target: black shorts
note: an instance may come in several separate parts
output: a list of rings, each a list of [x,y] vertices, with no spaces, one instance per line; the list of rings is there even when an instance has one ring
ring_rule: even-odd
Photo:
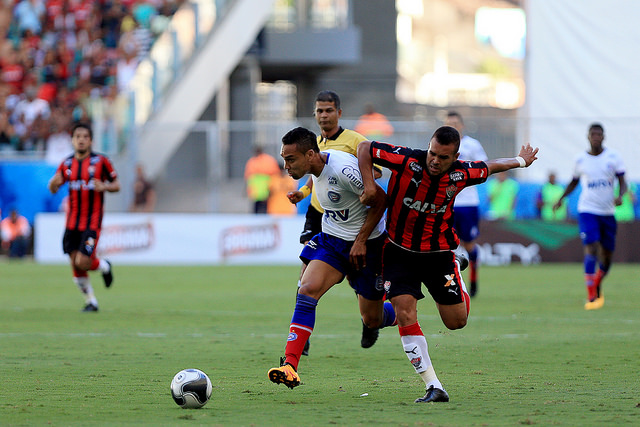
[[[97,244],[99,236],[99,232],[92,230],[79,231],[77,230],[71,230],[67,229],[64,234],[63,241],[63,250],[65,254],[69,254],[74,251],[78,251],[90,257],[94,254]]]
[[[464,301],[461,288],[462,279],[456,263],[454,253],[450,251],[419,253],[408,251],[387,240],[383,252],[383,277],[385,290],[389,299],[395,296],[408,294],[413,296],[418,300],[424,298],[421,288],[423,283],[435,301],[443,305],[453,305]]]
[[[312,239],[314,236],[322,231],[322,221],[323,213],[319,211],[310,204],[308,207],[305,217],[305,223],[304,228],[300,236],[300,243],[304,244]]]

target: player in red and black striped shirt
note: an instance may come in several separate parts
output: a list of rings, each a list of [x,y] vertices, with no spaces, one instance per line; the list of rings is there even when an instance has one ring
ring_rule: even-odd
[[[63,245],[64,253],[69,254],[74,281],[85,296],[86,304],[83,311],[92,312],[98,311],[98,304],[87,273],[91,270],[101,270],[106,288],[111,286],[113,276],[110,262],[96,257],[96,249],[100,234],[104,207],[104,191],[117,192],[121,188],[116,172],[108,158],[92,151],[92,130],[87,124],[79,123],[72,128],[72,144],[74,148],[74,154],[63,161],[49,182],[49,190],[55,194],[64,183],[69,184],[68,208]]]
[[[528,144],[522,147],[518,157],[486,161],[458,162],[460,135],[454,127],[444,126],[436,130],[430,141],[428,150],[419,150],[377,142],[363,141],[358,148],[358,159],[365,189],[360,201],[366,204],[375,194],[375,181],[371,172],[373,162],[391,170],[392,174],[388,185],[387,224],[388,239],[383,252],[383,278],[387,294],[397,314],[399,331],[405,352],[416,371],[424,380],[427,390],[426,395],[415,402],[448,402],[449,397],[436,375],[429,356],[427,343],[417,320],[417,300],[424,298],[421,288],[424,283],[435,302],[445,327],[458,330],[466,325],[469,311],[469,298],[453,251],[460,243],[453,227],[453,200],[464,187],[482,183],[491,174],[529,165],[535,160],[538,149],[534,149]]]

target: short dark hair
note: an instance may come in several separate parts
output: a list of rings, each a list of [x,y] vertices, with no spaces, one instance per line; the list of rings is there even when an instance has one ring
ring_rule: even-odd
[[[463,119],[460,113],[454,110],[450,110],[449,112],[448,110],[447,116],[448,118],[453,117],[455,117],[459,119],[461,123],[465,123],[463,121]]]
[[[590,131],[594,129],[598,129],[604,133],[604,129],[602,125],[599,123],[595,122],[590,125],[589,130]]]
[[[454,128],[450,126],[441,126],[434,132],[431,139],[435,139],[439,144],[444,145],[455,145],[456,150],[454,151],[457,153],[459,149],[460,143],[460,135],[458,131]]]
[[[86,129],[89,133],[90,140],[91,139],[93,139],[93,133],[91,127],[88,123],[82,122],[76,122],[73,126],[71,131],[71,135],[73,135],[77,129]]]
[[[285,134],[282,138],[282,145],[290,145],[294,144],[297,146],[297,150],[302,153],[306,153],[309,149],[319,153],[319,148],[317,142],[317,137],[315,133],[303,127],[296,127]]]
[[[320,92],[319,92],[316,97],[316,102],[333,102],[337,110],[340,110],[340,99],[338,95],[333,91],[328,90],[324,90]]]

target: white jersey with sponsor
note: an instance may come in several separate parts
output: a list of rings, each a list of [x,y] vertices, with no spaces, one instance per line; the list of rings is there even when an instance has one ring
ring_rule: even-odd
[[[358,166],[357,158],[350,154],[340,151],[330,149],[322,152],[327,154],[327,161],[321,173],[318,177],[313,176],[313,183],[318,200],[324,211],[322,222],[322,228],[323,232],[348,241],[354,241],[366,219],[368,207],[362,204],[359,198],[364,190],[364,186]],[[371,239],[380,236],[384,231],[384,215],[369,237]]]
[[[583,213],[589,213],[599,215],[613,215],[615,210],[615,206],[614,202],[615,198],[614,193],[615,182],[618,175],[625,173],[625,168],[621,156],[616,152],[610,149],[606,148],[597,156],[585,152],[581,153],[577,158],[573,175],[574,179],[580,179],[581,191],[578,202],[578,212]]]
[[[459,152],[459,156],[458,160],[463,161],[487,161],[488,158],[482,146],[479,141],[467,135],[466,135],[461,138]],[[458,193],[454,202],[454,207],[478,206],[480,202],[479,200],[478,191],[476,186],[465,187],[461,192]]]

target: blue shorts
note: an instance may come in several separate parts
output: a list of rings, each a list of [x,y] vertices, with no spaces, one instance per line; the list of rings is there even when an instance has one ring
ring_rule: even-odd
[[[587,213],[579,213],[578,221],[579,225],[580,237],[584,245],[590,244],[599,241],[604,249],[612,252],[615,248],[617,224],[613,215],[605,216],[598,215]]]
[[[454,208],[454,228],[459,238],[464,242],[471,242],[477,239],[479,232],[479,210],[477,206],[466,206],[464,207],[458,207]]]
[[[383,298],[384,290],[378,279],[381,270],[382,250],[387,234],[368,240],[367,244],[366,267],[361,270],[357,270],[349,263],[349,254],[353,243],[322,232],[313,237],[304,247],[299,257],[306,265],[312,260],[320,260],[330,265],[348,277],[351,286],[357,294],[367,299],[376,301]]]

